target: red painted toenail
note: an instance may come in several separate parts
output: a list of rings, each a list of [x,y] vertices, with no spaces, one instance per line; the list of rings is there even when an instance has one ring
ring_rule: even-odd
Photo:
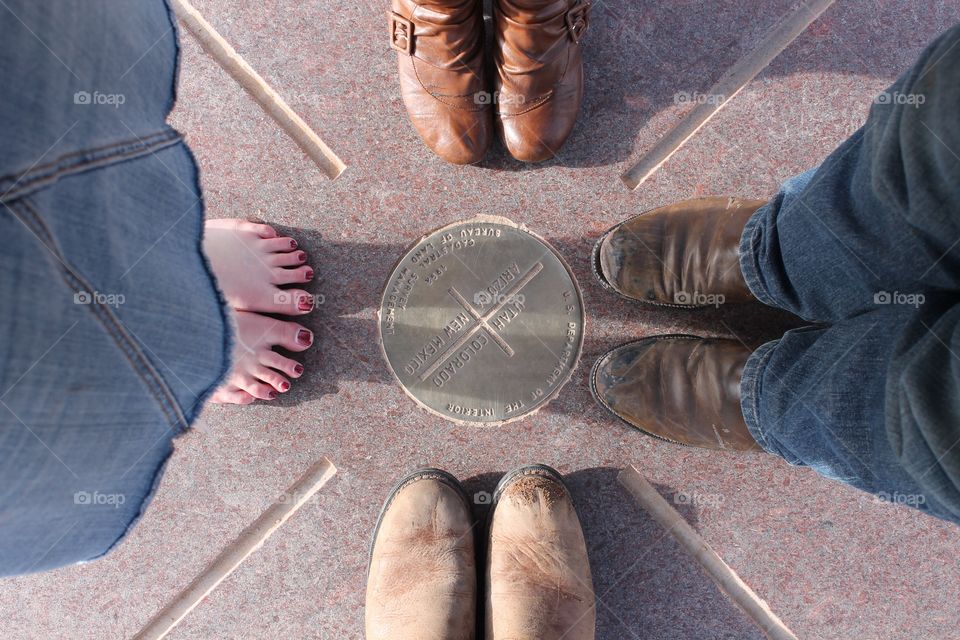
[[[289,390],[290,386],[291,385],[287,382],[282,382],[280,386],[281,391],[285,392]]]
[[[298,255],[298,261],[302,263],[306,261],[307,258],[306,253],[301,251]]]
[[[302,365],[298,364],[294,367],[294,370],[297,375],[301,375],[304,371],[304,367]]]
[[[302,329],[298,331],[297,340],[300,344],[305,345],[310,345],[312,342],[312,334],[307,330]]]
[[[312,269],[308,269],[305,275],[305,278],[308,282],[312,280],[314,276],[314,272]]]
[[[268,394],[269,399],[274,399],[278,396],[277,395],[276,391],[270,391]]]
[[[305,297],[298,300],[298,309],[301,311],[308,311],[312,310],[313,306],[312,302],[309,298]]]
[[[298,246],[296,240],[291,239],[290,244],[291,249],[296,249]]]

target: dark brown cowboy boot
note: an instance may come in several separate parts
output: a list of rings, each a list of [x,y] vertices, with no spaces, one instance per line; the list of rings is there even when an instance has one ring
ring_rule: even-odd
[[[392,10],[389,19],[391,45],[398,53],[401,93],[411,121],[424,142],[441,158],[455,164],[468,164],[480,161],[490,145],[492,128],[491,99],[485,75],[482,3],[478,0],[392,0]]]
[[[578,114],[583,94],[583,73],[580,41],[587,27],[590,0],[493,0],[495,40],[493,57],[495,69],[494,84],[497,113],[496,123],[508,152],[518,160],[536,162],[553,157],[562,146],[572,130]]]
[[[665,334],[622,345],[608,352],[597,362],[591,375],[591,385],[595,397],[603,406],[632,426],[649,435],[675,443],[703,448],[742,451],[762,450],[749,433],[740,408],[740,385],[743,368],[752,351],[737,341]]]
[[[503,477],[495,493],[490,522],[486,592],[486,640],[593,640],[595,636],[595,599],[585,541],[572,499],[559,474],[548,466],[532,465],[517,470]]]
[[[646,212],[613,227],[598,242],[594,251],[595,273],[602,284],[631,299],[657,305],[687,307],[717,306],[724,303],[750,302],[755,300],[744,281],[739,264],[739,244],[744,227],[751,216],[765,201],[718,197],[683,201]]]
[[[471,640],[475,639],[477,586],[472,515],[468,499],[456,479],[444,472],[434,469],[423,469],[405,478],[393,491],[385,504],[376,528],[371,554],[366,597],[365,623],[367,640]]]

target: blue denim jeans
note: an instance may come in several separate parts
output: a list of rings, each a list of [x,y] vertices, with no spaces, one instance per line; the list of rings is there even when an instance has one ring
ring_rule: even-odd
[[[875,100],[865,125],[828,157],[820,167],[787,181],[777,195],[751,218],[741,238],[741,267],[751,291],[762,302],[794,313],[816,325],[786,333],[782,339],[761,346],[749,359],[741,382],[742,410],[753,436],[767,451],[874,494],[877,498],[907,504],[948,520],[960,523],[960,27],[954,27],[927,48],[915,65]]]
[[[0,518],[0,575],[22,574],[95,558],[113,548],[142,512],[172,451],[172,438],[186,429],[229,368],[231,331],[225,307],[201,251],[203,209],[195,163],[179,134],[165,123],[176,87],[177,53],[175,23],[164,1],[117,4],[109,0],[60,1],[6,0],[0,8],[0,78],[5,91],[0,107],[0,234],[4,244],[0,259]]]

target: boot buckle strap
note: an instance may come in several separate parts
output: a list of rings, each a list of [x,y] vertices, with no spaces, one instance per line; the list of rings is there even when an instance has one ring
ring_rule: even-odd
[[[413,50],[413,36],[414,26],[412,22],[395,12],[391,12],[389,15],[390,44],[392,48],[407,55],[411,55]]]
[[[588,19],[592,5],[590,0],[581,0],[567,12],[565,19],[570,36],[574,43],[579,43],[588,25]]]

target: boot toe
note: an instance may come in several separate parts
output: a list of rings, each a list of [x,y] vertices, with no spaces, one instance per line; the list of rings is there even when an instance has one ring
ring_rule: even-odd
[[[467,497],[457,481],[444,472],[433,469],[425,469],[412,474],[399,483],[387,501],[377,526],[370,559],[365,611],[366,639],[371,640],[393,640],[424,637],[472,637],[476,614],[476,575],[473,531],[474,525]]]
[[[508,93],[501,87],[499,96],[500,111],[497,120],[504,146],[515,159],[526,162],[541,162],[555,157],[570,135],[577,119],[582,98],[582,69],[578,67],[575,72],[568,73],[558,84],[553,91],[540,102]]]
[[[655,284],[658,275],[664,267],[657,254],[660,246],[659,238],[654,234],[646,234],[640,226],[635,224],[633,229],[620,224],[602,237],[597,246],[595,267],[601,283],[613,289],[623,296],[642,301],[657,302],[662,296]]]
[[[618,346],[607,353],[598,360],[591,375],[591,387],[596,400],[611,413],[635,427],[649,433],[648,428],[642,425],[640,417],[643,413],[642,395],[634,388],[637,380],[644,380],[646,376],[643,370],[643,357],[652,344],[639,341]]]
[[[574,126],[577,114],[575,109],[571,114],[570,109],[558,105],[552,100],[532,110],[518,115],[501,115],[499,120],[504,145],[511,156],[520,161],[533,163],[542,162],[555,157],[566,141]]]
[[[735,340],[704,338],[687,335],[660,335],[621,345],[608,352],[598,360],[590,376],[591,390],[596,400],[609,412],[645,434],[668,442],[701,448],[740,451],[760,450],[744,421],[740,405],[740,386],[742,370],[752,351]]]
[[[475,164],[483,159],[490,145],[491,137],[490,114],[488,110],[472,111],[453,108],[439,108],[430,113],[419,115],[411,115],[411,119],[418,133],[425,143],[433,152],[444,160],[453,164],[462,165]]]
[[[763,201],[721,197],[709,197],[677,202],[642,213],[611,228],[598,242],[594,251],[594,270],[601,284],[628,298],[657,305],[684,307],[718,306],[722,304],[751,302],[755,300],[741,273],[739,251],[743,229],[747,221]]]
[[[486,629],[488,638],[537,638],[541,640],[593,640],[595,636],[595,599],[586,545],[573,501],[558,472],[541,465],[532,465],[512,472],[505,477],[497,491],[491,519],[486,607]]]

